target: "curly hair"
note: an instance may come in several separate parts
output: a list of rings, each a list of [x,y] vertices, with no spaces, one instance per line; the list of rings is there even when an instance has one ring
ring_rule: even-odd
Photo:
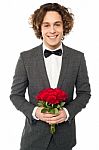
[[[49,11],[54,11],[58,12],[61,16],[63,23],[63,36],[64,36],[70,32],[73,26],[74,22],[73,16],[74,16],[73,14],[69,12],[69,9],[65,7],[60,5],[61,4],[55,3],[46,3],[48,4],[41,5],[39,9],[35,10],[33,14],[29,17],[29,24],[32,25],[33,31],[34,29],[35,35],[38,37],[36,38],[43,39],[42,37],[41,28],[42,23],[45,16],[48,10]],[[63,38],[64,40],[64,37]]]

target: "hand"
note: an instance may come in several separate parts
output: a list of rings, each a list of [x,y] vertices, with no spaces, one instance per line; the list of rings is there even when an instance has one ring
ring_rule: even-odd
[[[41,120],[47,123],[52,124],[57,124],[61,123],[65,121],[67,116],[65,110],[64,109],[60,110],[58,115],[47,113],[41,113],[41,111],[43,107],[38,107],[36,111],[36,117]]]
[[[45,122],[48,123],[48,122],[51,118],[55,116],[54,114],[46,113],[41,113],[41,110],[44,108],[42,107],[38,107],[35,113],[36,117],[40,120]]]
[[[49,119],[47,122],[47,123],[52,124],[57,124],[61,123],[65,121],[67,117],[66,113],[64,109],[60,110],[58,115],[56,116],[54,116],[50,118]]]

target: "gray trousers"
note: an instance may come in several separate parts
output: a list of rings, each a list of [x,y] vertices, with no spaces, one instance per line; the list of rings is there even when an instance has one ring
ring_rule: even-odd
[[[49,144],[46,150],[61,150],[59,149],[58,148],[55,142],[54,143],[54,139],[53,136],[52,136]],[[66,149],[60,149],[63,150],[73,150],[71,149],[73,148],[69,149],[64,148]]]

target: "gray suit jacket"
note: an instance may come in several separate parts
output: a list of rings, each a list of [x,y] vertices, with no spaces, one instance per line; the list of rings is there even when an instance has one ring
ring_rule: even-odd
[[[21,141],[21,150],[46,150],[46,146],[47,147],[51,137],[51,135],[49,131],[49,124],[43,122],[39,120],[39,121],[34,120],[32,116],[32,112],[34,108],[37,104],[35,97],[40,90],[50,87],[50,84],[48,79],[44,62],[43,54],[42,45],[39,46],[28,51],[22,52],[19,59],[16,67],[15,74],[13,80],[12,89],[10,97],[11,100],[17,109],[24,113],[26,117],[25,127],[24,128]],[[78,51],[72,49],[63,45],[63,52],[62,65],[59,79],[57,87],[58,87],[67,92],[68,92],[69,96],[68,102],[67,102],[65,106],[69,112],[70,116],[68,121],[60,124],[56,126],[56,132],[53,136],[56,143],[60,149],[70,148],[74,146],[76,144],[75,123],[75,116],[83,109],[81,108],[85,108],[87,103],[88,103],[90,96],[90,88],[88,76],[87,72],[86,63],[84,58],[84,54]],[[29,100],[28,102],[25,98],[26,87],[27,89],[28,87]],[[75,99],[73,99],[74,87],[76,87],[76,95],[77,95]]]

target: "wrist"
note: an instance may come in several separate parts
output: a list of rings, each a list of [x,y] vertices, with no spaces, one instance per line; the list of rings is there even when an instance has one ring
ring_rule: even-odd
[[[65,120],[66,122],[69,118],[69,112],[68,111],[65,107],[63,108],[66,114],[66,118]]]
[[[39,120],[37,116],[36,117],[36,112],[38,108],[37,106],[36,106],[33,111],[32,114],[33,118],[37,120]]]

